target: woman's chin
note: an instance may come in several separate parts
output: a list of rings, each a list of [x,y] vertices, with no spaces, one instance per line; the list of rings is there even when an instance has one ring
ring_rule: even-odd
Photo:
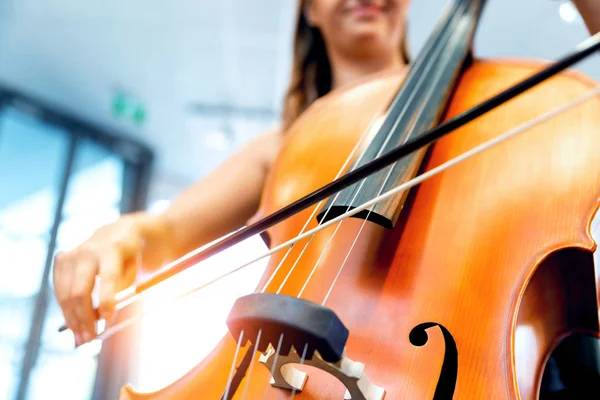
[[[378,31],[363,29],[365,30],[356,30],[350,33],[346,37],[348,38],[348,42],[353,48],[367,50],[372,50],[386,48],[388,47],[388,42]]]
[[[351,40],[363,41],[368,40],[370,41],[375,40],[386,40],[387,35],[386,34],[387,29],[381,26],[381,22],[373,22],[365,21],[363,22],[356,22],[347,27],[342,34],[342,35]]]

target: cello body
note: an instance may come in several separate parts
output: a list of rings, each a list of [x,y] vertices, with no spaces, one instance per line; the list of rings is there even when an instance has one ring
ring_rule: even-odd
[[[537,399],[543,371],[551,351],[569,334],[580,332],[600,337],[593,223],[600,200],[600,98],[594,98],[446,170],[412,189],[395,227],[390,230],[359,218],[349,218],[316,234],[302,253],[306,240],[297,242],[266,290],[274,293],[290,273],[280,293],[295,296],[302,290],[302,298],[320,304],[335,281],[325,306],[333,310],[350,330],[346,351],[349,358],[364,363],[369,380],[386,390],[385,399]],[[346,159],[373,120],[383,114],[405,77],[400,73],[388,73],[344,90],[337,90],[315,102],[288,131],[285,144],[267,179],[260,210],[267,215],[335,179]],[[569,71],[556,76],[435,142],[428,150],[421,171],[428,170],[583,94],[598,84],[580,73]],[[236,347],[236,338],[228,334],[203,361],[169,386],[153,393],[139,393],[129,386],[123,388],[120,398],[169,400],[220,399],[227,384]],[[457,115],[542,68],[538,61],[473,59],[461,76],[442,119]],[[312,367],[301,367],[309,376],[303,391],[294,394],[297,399],[343,399],[345,388],[330,374]],[[270,371],[255,360],[245,397],[246,378],[232,399],[289,399],[291,392],[269,386]],[[315,205],[268,230],[272,247],[299,234]],[[261,289],[284,256],[285,251],[274,254],[257,289]],[[415,341],[410,332],[426,331],[426,336]],[[308,228],[318,225],[313,217]]]

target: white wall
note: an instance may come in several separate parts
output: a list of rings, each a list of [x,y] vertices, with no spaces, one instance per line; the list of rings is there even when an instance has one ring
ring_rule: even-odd
[[[204,175],[260,130],[260,126],[244,129],[248,125],[243,121],[233,127],[234,140],[231,146],[218,151],[207,146],[201,121],[207,126],[215,126],[223,114],[197,115],[189,107],[192,102],[229,103],[240,106],[278,109],[289,73],[291,36],[296,8],[296,0],[221,0],[217,1],[197,0],[107,0],[100,2],[81,0],[1,0],[0,5],[0,80],[57,104],[87,119],[124,130],[153,146],[158,152],[158,171],[192,181]],[[475,40],[475,54],[481,57],[509,56],[555,59],[570,51],[588,35],[579,17],[569,24],[559,16],[560,0],[489,0]],[[445,7],[447,0],[412,0],[409,29],[412,53],[418,51]],[[118,89],[126,90],[145,104],[148,111],[148,122],[140,127],[115,119],[110,111],[112,97]],[[596,57],[580,66],[582,70],[600,80],[600,58]]]

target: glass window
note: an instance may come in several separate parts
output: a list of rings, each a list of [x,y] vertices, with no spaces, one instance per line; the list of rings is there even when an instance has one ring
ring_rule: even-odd
[[[59,129],[34,119],[30,116],[15,109],[8,109],[0,112],[0,180],[3,190],[0,191],[0,227],[14,234],[29,235],[47,235],[52,225],[59,186],[68,150],[69,138]]]
[[[58,231],[56,252],[74,248],[89,237],[95,230],[119,217],[123,183],[124,161],[92,142],[84,140],[77,148],[72,175],[67,190],[63,212],[63,218]],[[48,306],[46,321],[42,337],[39,359],[32,374],[30,399],[38,399],[37,394],[46,398],[59,398],[67,400],[76,400],[88,398],[92,392],[97,363],[96,357],[101,349],[101,342],[92,342],[75,351],[73,337],[69,332],[58,333],[57,329],[64,321],[62,313],[55,298],[51,296]],[[52,280],[50,284],[53,293]],[[69,391],[65,392],[66,385]]]
[[[119,210],[122,194],[124,167],[123,160],[93,142],[86,140],[80,144],[76,155],[73,174],[69,184],[63,212],[63,219],[75,218],[79,220],[93,218],[114,209]],[[99,224],[96,222],[91,222],[92,226]],[[100,220],[107,221],[103,215]],[[112,215],[109,219],[116,217]]]
[[[19,381],[16,377],[20,372],[25,343],[28,338],[36,295],[39,290],[47,252],[49,233],[53,222],[58,195],[58,188],[62,178],[70,140],[64,132],[15,109],[0,110],[0,181],[2,185],[0,192],[0,387],[9,389],[10,397]]]
[[[21,357],[22,357],[20,349],[17,349],[13,344],[3,342],[5,341],[0,340],[0,387],[3,391],[3,395],[7,395],[1,399],[11,399],[15,396],[19,379],[19,368]]]
[[[91,236],[98,228],[119,218],[124,174],[124,161],[91,141],[83,141],[78,148],[76,155],[72,176],[68,186],[62,217],[63,219],[59,228],[57,243],[59,251],[72,249]]]
[[[58,113],[38,108],[34,101],[22,99],[18,94],[6,92],[0,86],[0,96],[9,103],[0,104],[0,254],[0,399],[13,400],[17,397],[34,400],[52,398],[83,400],[92,398],[101,343],[94,342],[75,350],[72,333],[56,331],[65,321],[54,295],[51,264],[57,252],[71,249],[87,239],[98,228],[118,218],[123,206],[128,213],[133,205],[143,204],[146,182],[143,178],[151,160],[151,152],[142,145],[128,140],[122,142],[99,131],[86,135],[80,123]],[[128,378],[129,370],[121,367],[113,374],[109,365],[106,375],[115,374],[115,379]],[[46,302],[40,302],[40,289],[48,290]],[[125,187],[125,171],[132,184]],[[32,341],[28,340],[31,334],[40,334]],[[71,168],[67,170],[69,158],[73,156]],[[25,388],[25,393],[16,393],[17,388]]]

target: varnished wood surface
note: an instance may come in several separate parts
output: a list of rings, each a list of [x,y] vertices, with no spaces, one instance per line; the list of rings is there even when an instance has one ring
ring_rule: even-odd
[[[596,248],[589,229],[600,198],[600,99],[593,99],[531,130],[470,159],[421,184],[410,196],[408,206],[393,232],[367,222],[326,305],[334,310],[350,330],[347,353],[351,359],[363,362],[370,380],[386,389],[386,399],[433,399],[446,349],[440,328],[430,328],[428,344],[415,348],[408,340],[409,331],[423,322],[441,323],[452,335],[458,348],[458,374],[454,399],[536,399],[543,364],[553,346],[570,331],[583,330],[598,335],[597,292],[593,266],[587,254]],[[318,101],[294,126],[269,178],[261,205],[265,214],[276,210],[332,180],[369,122],[384,109],[402,79],[392,75]],[[556,77],[435,143],[425,164],[429,170],[487,140],[578,97],[596,84],[581,75],[570,72]],[[219,399],[225,388],[235,348],[235,340],[227,335],[209,356],[178,381],[156,393],[142,394],[127,386],[122,392],[122,399]],[[538,62],[478,61],[463,75],[447,115],[459,114],[542,67]],[[346,219],[329,245],[302,297],[320,304],[364,221]],[[314,237],[281,293],[296,296],[335,231],[334,225]],[[342,399],[344,391],[339,382],[319,371],[308,369],[310,375],[304,392],[295,395],[297,399]],[[263,366],[254,366],[247,399],[262,399],[268,389],[267,399],[289,399],[290,392],[268,388],[269,374]],[[270,230],[273,246],[296,235],[313,209],[307,210]],[[303,242],[297,244],[268,290],[275,292],[303,249]],[[262,284],[284,254],[273,256]],[[556,250],[578,248],[552,256]],[[242,399],[241,389],[234,399]]]

